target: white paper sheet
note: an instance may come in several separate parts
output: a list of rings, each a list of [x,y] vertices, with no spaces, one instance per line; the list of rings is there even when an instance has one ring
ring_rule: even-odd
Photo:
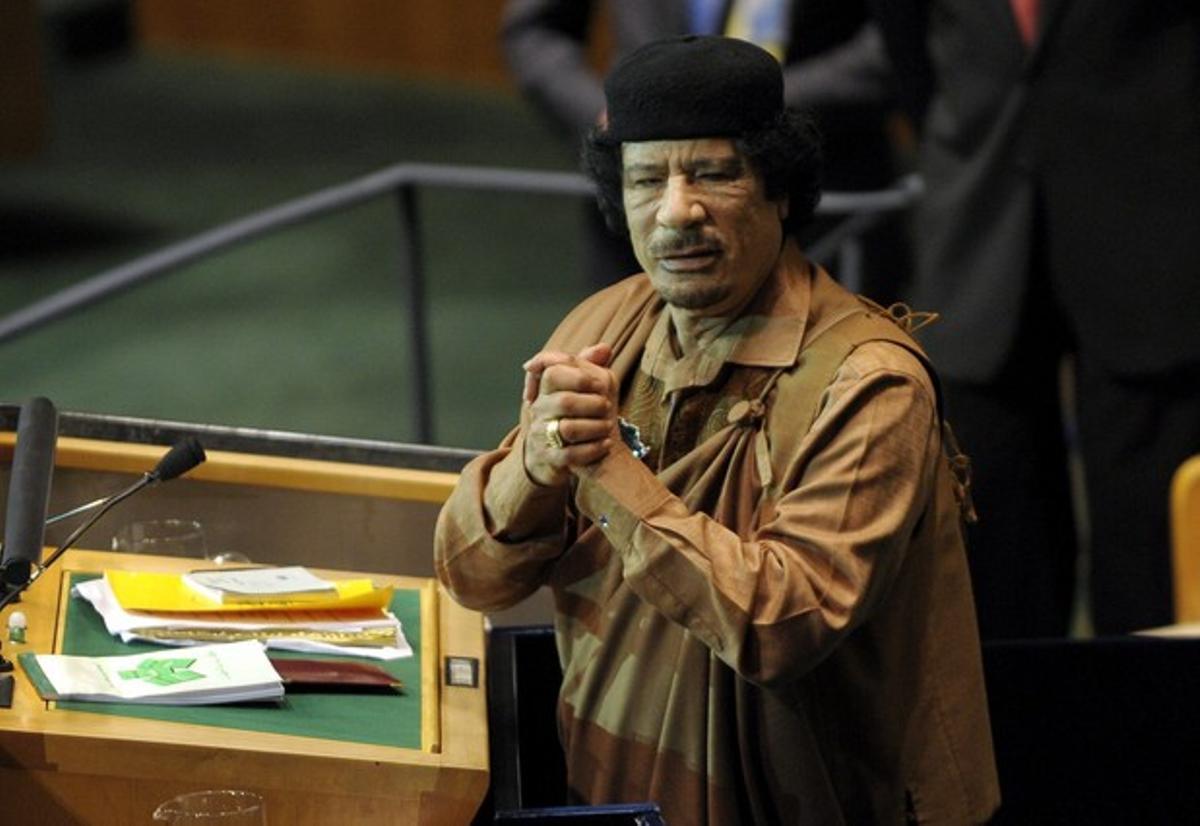
[[[265,636],[262,641],[272,649],[388,660],[413,656],[413,651],[403,634],[401,623],[394,615],[386,611],[374,618],[365,618],[353,611],[307,611],[293,610],[285,612],[240,612],[229,616],[237,618],[216,620],[174,615],[167,617],[161,615],[126,611],[118,603],[107,580],[101,577],[74,585],[73,592],[90,603],[101,616],[109,633],[126,641],[144,639],[163,644],[191,646],[208,644],[186,639],[165,639],[160,636],[148,637],[138,632],[153,628],[263,630],[273,627],[294,627],[325,631],[350,631],[373,628],[394,628],[395,644],[388,646],[353,646],[289,637]]]

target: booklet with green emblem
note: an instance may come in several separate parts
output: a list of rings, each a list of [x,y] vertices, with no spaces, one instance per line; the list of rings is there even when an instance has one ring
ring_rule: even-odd
[[[70,700],[177,705],[200,705],[281,699],[284,693],[283,684],[260,642],[248,641],[173,649],[129,655],[91,657],[24,653],[17,658],[42,698],[48,700]]]

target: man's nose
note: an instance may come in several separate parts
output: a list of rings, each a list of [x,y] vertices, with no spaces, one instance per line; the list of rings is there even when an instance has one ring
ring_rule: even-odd
[[[703,205],[686,176],[670,176],[666,182],[658,212],[657,221],[662,227],[679,228],[694,225],[703,222],[706,213]]]

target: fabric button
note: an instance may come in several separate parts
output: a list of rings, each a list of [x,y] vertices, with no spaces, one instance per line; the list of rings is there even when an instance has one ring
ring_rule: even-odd
[[[727,422],[730,424],[735,424],[746,418],[750,411],[751,405],[749,401],[743,399],[732,405],[727,414]]]
[[[761,401],[755,400],[741,400],[732,405],[727,415],[727,422],[732,425],[755,425],[764,418],[766,411],[765,405]]]

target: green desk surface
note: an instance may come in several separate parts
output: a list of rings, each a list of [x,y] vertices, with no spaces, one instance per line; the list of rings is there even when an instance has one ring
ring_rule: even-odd
[[[378,663],[405,684],[405,693],[356,693],[350,694],[288,693],[282,703],[179,707],[118,703],[60,702],[57,707],[65,709],[318,738],[414,749],[421,749],[421,661],[420,592],[416,590],[396,590],[391,605],[415,656]],[[162,646],[140,642],[126,644],[108,634],[98,613],[84,599],[73,597],[69,600],[62,649],[63,654],[97,656],[162,650]],[[271,656],[315,658],[319,655],[272,652]],[[95,577],[91,574],[72,574],[71,584]]]

